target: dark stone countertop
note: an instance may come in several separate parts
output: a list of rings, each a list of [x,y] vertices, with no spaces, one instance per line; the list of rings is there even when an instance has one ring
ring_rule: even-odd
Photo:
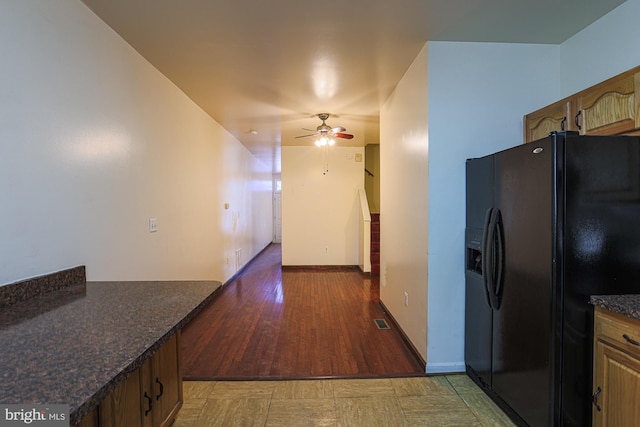
[[[179,329],[212,300],[222,283],[215,281],[192,281],[150,282],[92,282],[76,284],[0,308],[0,402],[23,404],[70,404],[70,422],[73,426],[100,403],[114,388],[131,374]]]
[[[591,296],[590,299],[591,304],[634,319],[640,320],[640,294],[633,294],[629,295],[599,295]]]

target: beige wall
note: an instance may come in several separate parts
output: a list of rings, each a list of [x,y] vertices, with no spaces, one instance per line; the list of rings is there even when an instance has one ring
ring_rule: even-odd
[[[428,159],[429,153],[427,91],[427,47],[425,46],[415,60],[381,110],[380,172],[381,176],[380,195],[381,243],[381,300],[387,307],[421,355],[426,361],[427,339],[427,250],[428,232],[427,228],[428,204]],[[405,305],[405,291],[408,295],[408,305]]]
[[[243,264],[271,241],[271,170],[256,160],[243,146],[130,47],[78,0],[51,1],[0,1],[0,83],[0,194],[2,206],[0,217],[0,285],[85,263],[89,280],[194,279],[227,280],[235,271],[235,252],[240,249]],[[158,232],[148,232],[149,217],[158,219]]]
[[[282,147],[282,253],[283,265],[358,265],[358,230],[359,208],[358,189],[364,188],[364,147],[340,147],[339,142],[328,150],[328,161],[325,162],[324,149],[313,146],[308,147]],[[356,162],[356,154],[362,155],[362,161]],[[328,173],[322,174],[326,163],[328,167]]]

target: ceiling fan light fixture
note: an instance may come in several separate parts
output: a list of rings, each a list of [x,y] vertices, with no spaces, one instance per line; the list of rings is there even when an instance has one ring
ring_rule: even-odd
[[[334,145],[335,142],[333,138],[353,139],[355,135],[344,133],[347,129],[340,126],[336,127],[332,127],[326,124],[326,121],[330,115],[327,113],[321,113],[316,115],[323,121],[316,129],[316,132],[311,134],[297,136],[294,138],[301,138],[315,136],[319,136],[319,139],[314,142],[316,146]],[[305,130],[312,132],[314,131],[312,129],[302,128]]]
[[[322,136],[322,137],[315,141],[315,145],[319,147],[326,146],[332,146],[336,143],[335,142],[333,139],[326,136]]]

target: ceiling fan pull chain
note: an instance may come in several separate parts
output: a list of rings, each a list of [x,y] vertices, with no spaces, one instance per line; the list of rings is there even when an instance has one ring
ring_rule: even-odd
[[[328,144],[324,146],[324,150],[325,152],[324,154],[325,158],[323,174],[324,175],[326,176],[328,173]]]

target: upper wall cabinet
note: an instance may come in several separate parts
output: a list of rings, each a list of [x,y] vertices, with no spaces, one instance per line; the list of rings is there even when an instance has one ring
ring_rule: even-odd
[[[574,121],[582,135],[613,135],[633,131],[640,128],[640,111],[638,102],[640,98],[640,70],[631,70],[581,92],[577,97],[577,109]]]
[[[537,140],[546,136],[553,131],[575,130],[573,125],[572,104],[571,99],[564,99],[527,115],[524,118],[524,139],[525,143]]]
[[[524,117],[524,142],[526,143],[547,136],[550,131],[570,130],[579,131],[581,135],[602,135],[635,134],[640,133],[640,66],[628,71],[582,91],[576,94],[529,114]]]

